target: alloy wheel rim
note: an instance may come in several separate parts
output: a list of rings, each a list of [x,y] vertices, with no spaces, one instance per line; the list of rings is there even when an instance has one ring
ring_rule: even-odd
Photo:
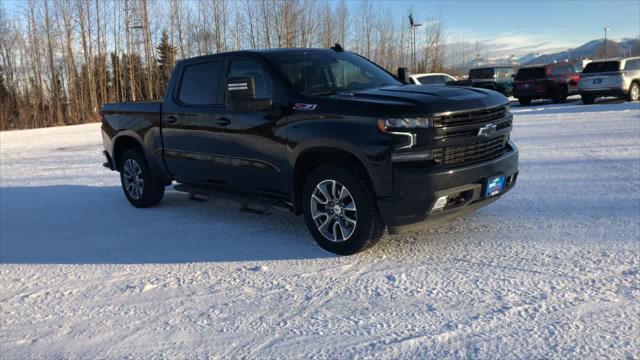
[[[640,86],[639,86],[636,84],[632,87],[631,92],[632,92],[631,97],[633,101],[635,101],[639,100],[640,96]]]
[[[138,201],[141,197],[144,189],[144,180],[142,176],[142,172],[141,168],[137,162],[133,159],[127,159],[124,164],[123,169],[123,178],[125,189],[131,198]]]
[[[318,183],[313,191],[310,202],[312,218],[317,229],[327,240],[334,242],[343,242],[348,240],[353,234],[355,230],[357,222],[357,211],[355,201],[349,190],[344,185],[337,181],[331,179],[327,179]]]

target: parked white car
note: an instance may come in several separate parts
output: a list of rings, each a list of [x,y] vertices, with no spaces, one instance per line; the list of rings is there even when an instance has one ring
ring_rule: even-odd
[[[440,85],[444,85],[450,81],[457,81],[453,76],[443,73],[422,73],[420,74],[412,74],[409,76],[412,84],[423,84]]]
[[[592,104],[597,97],[610,96],[624,97],[629,101],[636,101],[640,100],[640,57],[632,57],[628,58],[617,58],[594,61],[590,62],[584,69],[580,76],[579,91],[584,104]]]

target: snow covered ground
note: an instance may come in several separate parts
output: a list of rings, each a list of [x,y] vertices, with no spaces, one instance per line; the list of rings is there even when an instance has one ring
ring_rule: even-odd
[[[353,357],[398,358],[640,358],[640,105],[613,101],[585,107],[579,101],[560,105],[513,106],[516,117],[513,137],[521,149],[521,169],[517,187],[495,204],[443,226],[413,234],[385,238],[373,249],[351,257],[337,257],[315,246],[301,219],[282,211],[268,216],[242,212],[236,203],[221,201],[202,203],[190,201],[185,195],[170,190],[160,207],[143,210],[132,208],[121,194],[117,174],[102,168],[99,124],[0,133],[0,358],[5,359],[42,358],[200,358],[204,357],[237,358],[349,358]]]

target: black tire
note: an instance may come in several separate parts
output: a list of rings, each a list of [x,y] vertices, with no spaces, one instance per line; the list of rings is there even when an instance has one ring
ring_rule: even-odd
[[[596,97],[592,95],[581,95],[581,97],[583,104],[589,105],[594,104]]]
[[[156,180],[148,164],[144,155],[139,150],[129,149],[124,152],[121,157],[119,167],[122,188],[127,200],[134,206],[140,208],[152,207],[158,204],[163,198],[165,190],[165,186]],[[140,186],[136,187],[136,192],[131,190],[137,183],[135,177],[127,176],[127,174],[137,173],[137,178],[142,179],[140,192]],[[131,171],[131,168],[125,169],[126,164],[136,165],[140,171]],[[132,161],[129,163],[126,161]]]
[[[519,103],[524,106],[527,106],[531,104],[532,100],[533,99],[527,98],[519,98]]]
[[[629,93],[627,96],[627,101],[640,101],[640,83],[637,82],[633,82],[630,87],[629,89]]]
[[[568,95],[568,91],[566,87],[561,86],[561,87],[556,88],[554,97],[553,98],[553,102],[556,103],[562,103],[566,102]]]
[[[350,255],[362,251],[375,244],[383,234],[385,227],[372,191],[364,176],[353,170],[348,171],[344,166],[330,165],[325,165],[317,168],[311,173],[305,182],[302,199],[302,206],[308,229],[318,244],[327,251],[342,255]],[[355,211],[347,209],[349,201],[336,201],[333,206],[329,206],[332,200],[321,195],[322,193],[318,187],[332,184],[331,181],[337,184],[335,188],[345,187],[354,204]],[[331,240],[322,233],[320,229],[325,222],[329,223],[324,230],[331,232],[335,240],[337,231],[341,241]],[[322,200],[328,200],[326,206],[311,198],[314,194]],[[345,205],[343,209],[334,212],[335,205]],[[314,220],[312,212],[324,213]],[[354,227],[348,227],[353,222],[346,222],[355,219]],[[343,219],[338,218],[336,214],[343,214]],[[336,222],[340,222],[340,226],[336,227]],[[349,231],[351,231],[350,236],[345,236]],[[337,218],[331,220],[331,215]],[[312,211],[312,206],[317,207]]]

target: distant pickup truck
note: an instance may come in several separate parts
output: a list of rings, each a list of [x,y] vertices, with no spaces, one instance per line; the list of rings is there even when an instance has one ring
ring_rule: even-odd
[[[550,98],[555,103],[560,103],[565,102],[568,96],[578,93],[578,83],[580,79],[580,75],[574,64],[564,62],[538,66],[532,66],[520,68],[516,74],[513,86],[513,96],[516,97],[521,105],[529,105],[532,100]]]
[[[464,80],[446,82],[447,85],[464,86],[468,86],[478,88],[482,88],[497,91],[506,96],[512,96],[514,69],[509,66],[498,66],[494,67],[487,67],[470,69],[468,79]]]
[[[337,254],[352,254],[374,244],[387,228],[391,234],[414,230],[428,223],[471,211],[494,201],[515,185],[518,172],[518,151],[509,138],[512,127],[512,117],[507,99],[498,93],[479,89],[404,84],[375,64],[360,56],[335,47],[331,49],[281,49],[224,53],[182,60],[176,65],[163,102],[105,104],[102,110],[102,131],[107,168],[119,171],[124,194],[133,207],[148,207],[159,204],[167,186],[176,181],[175,189],[196,195],[227,195],[262,204],[281,205],[298,214],[303,213],[309,230],[320,246]]]

